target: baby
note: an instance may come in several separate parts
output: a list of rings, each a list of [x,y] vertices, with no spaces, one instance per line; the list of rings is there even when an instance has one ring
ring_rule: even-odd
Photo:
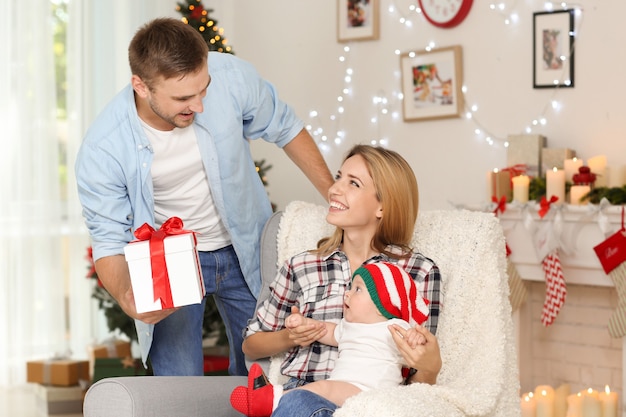
[[[426,321],[429,312],[428,301],[419,295],[414,281],[406,271],[393,264],[385,262],[376,262],[361,266],[353,274],[350,288],[344,295],[343,319],[337,324],[323,321],[328,330],[318,342],[338,347],[338,357],[329,379],[317,381],[295,388],[309,390],[341,406],[346,399],[365,390],[396,386],[402,382],[402,356],[392,338],[390,324],[397,324],[408,330],[405,336],[409,345],[414,348],[425,343],[425,337],[414,328]],[[248,387],[236,387],[231,396],[231,403],[236,410],[250,417],[269,417],[283,395],[283,387],[271,385],[258,364],[253,364],[248,375]],[[292,313],[285,321],[285,327],[290,328],[321,322],[303,316],[296,307],[292,307]]]

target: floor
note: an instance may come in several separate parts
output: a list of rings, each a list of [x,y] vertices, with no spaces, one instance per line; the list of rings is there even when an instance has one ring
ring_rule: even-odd
[[[33,387],[31,384],[23,384],[25,385],[9,388],[0,387],[0,417],[44,417],[47,415],[37,409],[37,405]],[[82,417],[82,414],[55,414],[54,417]]]

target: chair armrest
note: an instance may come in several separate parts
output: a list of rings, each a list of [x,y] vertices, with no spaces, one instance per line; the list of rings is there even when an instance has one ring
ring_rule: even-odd
[[[151,417],[156,416],[179,417],[193,417],[197,416],[216,417],[237,417],[242,415],[232,408],[230,404],[230,394],[236,386],[247,384],[247,378],[239,376],[210,376],[186,377],[166,376],[162,377],[150,376],[138,376],[134,377],[122,377],[106,378],[99,381],[90,388],[86,394],[83,409],[84,417]]]

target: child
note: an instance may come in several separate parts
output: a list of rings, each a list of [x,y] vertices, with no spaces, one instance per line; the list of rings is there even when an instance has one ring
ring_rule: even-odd
[[[424,337],[412,328],[425,321],[429,313],[428,301],[419,295],[414,280],[401,268],[388,262],[376,262],[360,266],[353,274],[351,287],[344,295],[344,316],[339,324],[324,322],[328,330],[318,342],[339,347],[339,355],[329,379],[313,382],[298,388],[311,391],[341,406],[346,399],[364,390],[396,386],[402,382],[402,357],[392,339],[390,325],[396,323],[409,330],[406,336],[409,345],[414,347],[425,342]],[[258,363],[252,365],[249,375],[248,387],[237,387],[231,395],[231,403],[236,410],[250,417],[270,416],[282,396],[282,386],[271,386]],[[317,321],[302,316],[297,308],[293,306],[292,313],[285,321],[286,328],[292,328]]]

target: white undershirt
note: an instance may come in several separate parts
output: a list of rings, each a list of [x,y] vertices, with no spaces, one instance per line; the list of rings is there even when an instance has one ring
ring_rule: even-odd
[[[151,171],[154,193],[156,227],[160,227],[168,218],[175,216],[182,219],[186,230],[192,230],[197,232],[198,250],[207,251],[223,248],[231,243],[230,238],[216,209],[201,158],[193,125],[182,129],[176,127],[171,131],[161,131],[153,128],[142,121],[145,132],[153,148],[153,160]]]

